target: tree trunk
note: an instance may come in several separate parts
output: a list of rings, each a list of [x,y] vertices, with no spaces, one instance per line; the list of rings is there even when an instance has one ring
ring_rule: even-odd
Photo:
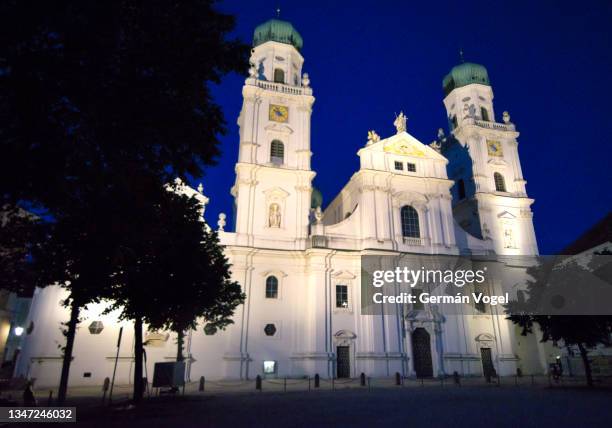
[[[135,334],[134,339],[134,356],[135,360],[134,371],[134,379],[133,400],[134,404],[138,402],[142,399],[144,390],[143,379],[143,347],[142,324],[142,318],[139,316],[135,316],[134,323]]]
[[[592,376],[591,365],[588,356],[588,352],[586,348],[584,347],[582,343],[579,343],[578,345],[580,352],[581,357],[583,362],[585,373],[587,384],[589,387],[593,387],[593,381]]]
[[[177,334],[177,358],[176,356],[177,361],[183,361],[184,359],[183,353],[184,333],[183,331],[178,331]]]
[[[63,405],[66,399],[70,368],[77,326],[80,309],[80,305],[73,299],[71,303],[70,319],[68,323],[68,328],[66,336],[66,344],[63,357],[63,361],[57,401],[58,405]]]

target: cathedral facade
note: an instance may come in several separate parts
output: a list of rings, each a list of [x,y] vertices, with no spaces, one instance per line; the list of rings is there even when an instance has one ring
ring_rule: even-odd
[[[236,179],[231,191],[235,199],[235,231],[225,231],[225,215],[220,215],[217,227],[236,281],[242,285],[247,301],[235,310],[234,323],[224,331],[216,332],[201,328],[188,334],[185,352],[188,357],[187,376],[191,379],[251,379],[258,375],[266,377],[355,377],[362,373],[374,377],[392,376],[397,372],[406,377],[444,376],[456,372],[467,377],[492,373],[514,375],[519,367],[523,373],[540,374],[546,370],[546,356],[535,336],[522,337],[501,311],[488,306],[460,317],[439,317],[429,304],[413,307],[409,315],[361,315],[361,260],[364,255],[424,254],[429,255],[538,255],[530,205],[518,153],[518,133],[507,112],[496,114],[487,70],[481,65],[461,62],[443,80],[444,102],[451,129],[447,136],[440,130],[436,142],[425,145],[407,132],[404,114],[395,117],[396,134],[382,137],[372,130],[357,153],[361,167],[323,211],[321,194],[312,185],[310,124],[314,98],[308,75],[303,72],[302,37],[290,23],[275,18],[255,28],[250,70],[242,91],[243,103],[239,118],[239,157],[235,167]],[[133,369],[133,329],[113,314],[103,314],[104,304],[87,307],[76,338],[70,385],[98,385],[113,373],[120,327],[124,327],[117,368],[117,382],[129,383]],[[15,374],[36,379],[37,385],[58,385],[61,366],[62,323],[68,320],[69,312],[59,305],[65,294],[55,286],[35,292],[28,321],[28,330]],[[145,338],[149,378],[155,362],[174,360],[177,351],[173,333],[147,332]],[[516,267],[517,279],[525,269]],[[194,190],[205,204],[209,200]]]

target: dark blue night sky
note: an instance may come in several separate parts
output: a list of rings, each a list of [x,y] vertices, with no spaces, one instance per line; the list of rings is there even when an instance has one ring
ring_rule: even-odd
[[[358,168],[357,150],[366,143],[368,129],[375,129],[383,139],[393,134],[393,114],[402,110],[408,117],[408,132],[427,145],[433,140],[440,126],[448,132],[441,83],[443,76],[459,61],[458,48],[463,47],[466,61],[481,63],[487,67],[495,95],[496,120],[501,122],[501,111],[508,110],[520,133],[519,151],[529,196],[536,200],[533,206],[536,233],[542,255],[558,252],[612,209],[610,145],[612,130],[612,30],[612,1],[587,1],[582,2],[538,1],[483,2],[479,1],[289,1],[259,0],[254,2],[226,1],[218,8],[237,16],[236,35],[251,44],[254,26],[274,16],[276,7],[280,3],[282,19],[292,22],[304,39],[305,72],[309,72],[316,101],[312,117],[312,167],[317,173],[314,183],[322,192],[326,206]],[[223,138],[222,155],[217,166],[209,168],[203,180],[205,192],[211,199],[206,212],[207,221],[216,226],[218,212],[226,212],[231,219],[233,199],[229,193],[234,181],[234,167],[238,152],[238,129],[236,122],[242,101],[243,76],[230,75],[215,90],[216,101],[222,105],[228,124],[228,133]]]

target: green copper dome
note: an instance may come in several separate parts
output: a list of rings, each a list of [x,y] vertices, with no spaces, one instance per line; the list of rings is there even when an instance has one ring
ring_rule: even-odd
[[[323,200],[321,192],[315,187],[313,185],[312,189],[311,200],[311,208],[316,208],[320,206],[322,206]]]
[[[253,39],[253,46],[255,47],[268,41],[274,41],[292,45],[299,50],[303,47],[303,39],[290,22],[277,19],[271,19],[255,28]]]
[[[453,89],[471,84],[481,84],[490,86],[490,83],[487,70],[484,66],[478,64],[466,62],[452,68],[449,74],[446,75],[443,80],[443,88],[446,95],[448,95]]]

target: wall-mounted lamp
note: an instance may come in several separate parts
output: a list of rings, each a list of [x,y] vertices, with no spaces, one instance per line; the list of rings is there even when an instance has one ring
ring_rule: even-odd
[[[24,328],[20,326],[17,326],[14,328],[14,332],[16,336],[21,336],[24,330]]]

